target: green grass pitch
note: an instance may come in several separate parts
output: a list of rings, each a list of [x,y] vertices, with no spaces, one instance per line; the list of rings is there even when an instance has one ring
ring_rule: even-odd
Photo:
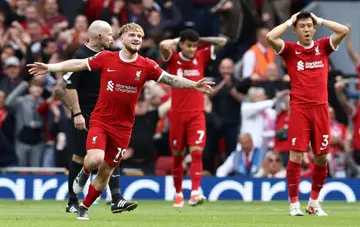
[[[103,227],[121,226],[142,227],[166,227],[193,227],[204,226],[209,227],[214,226],[269,227],[295,227],[299,226],[310,227],[351,227],[360,226],[360,203],[328,202],[323,202],[323,208],[330,215],[327,217],[318,217],[306,215],[303,217],[288,217],[288,202],[255,202],[247,203],[239,201],[230,201],[208,202],[201,206],[195,207],[190,207],[186,205],[182,208],[173,208],[171,202],[159,201],[139,201],[139,205],[137,209],[131,212],[124,212],[120,214],[111,214],[109,206],[105,205],[103,201],[99,201],[99,205],[91,207],[89,211],[89,221],[82,221],[76,220],[76,214],[65,213],[66,201],[25,201],[21,202],[9,200],[0,200],[0,227],[39,227],[43,226],[50,227]],[[306,201],[302,201],[302,207],[306,205]]]

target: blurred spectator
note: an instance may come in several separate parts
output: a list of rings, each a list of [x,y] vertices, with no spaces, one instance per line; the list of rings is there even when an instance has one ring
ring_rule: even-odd
[[[104,0],[100,17],[100,19],[106,21],[110,24],[112,24],[115,19],[120,26],[126,23],[127,21],[127,16],[126,5],[127,7],[125,0]]]
[[[24,81],[19,84],[9,95],[6,101],[6,107],[14,109],[16,116],[16,126],[15,130],[16,142],[16,150],[19,166],[23,166],[40,167],[44,146],[44,136],[43,134],[44,130],[43,119],[37,112],[38,105],[43,102],[41,95],[43,91],[42,84],[37,80],[33,79],[30,84]],[[26,91],[27,87],[29,91],[29,94],[24,96],[20,96]]]
[[[271,99],[267,99],[265,94],[265,90],[262,88],[251,87],[248,92],[248,102],[243,102],[241,108],[241,115],[242,119],[241,124],[241,133],[250,133],[254,142],[254,146],[265,150],[270,147],[270,148],[274,145],[272,141],[275,135],[275,128],[276,112],[273,108],[277,103],[281,101],[284,95],[288,93],[288,91],[283,91],[279,92],[275,98]]]
[[[225,58],[220,62],[219,71],[221,76],[221,80],[216,81],[216,86],[213,87],[213,92],[208,96],[212,99],[213,107],[212,109],[214,113],[218,115],[222,125],[217,131],[216,136],[213,141],[216,145],[222,136],[225,140],[226,148],[226,156],[230,155],[231,152],[235,150],[237,142],[237,136],[239,132],[240,124],[240,105],[243,99],[243,95],[237,91],[233,83],[234,63],[230,58]]]
[[[59,6],[57,0],[40,0],[39,3],[39,9],[42,16],[48,28],[49,29],[50,29],[52,34],[55,34],[67,28],[68,26],[67,18],[59,12]]]
[[[88,21],[85,15],[77,15],[75,19],[75,24],[73,29],[71,29],[72,37],[72,41],[76,41],[79,42],[80,34],[83,33],[87,33],[88,25],[89,27]]]
[[[286,176],[286,170],[283,165],[279,153],[271,151],[270,151],[266,154],[262,168],[260,170],[254,177],[277,178],[285,178]]]
[[[282,102],[278,103],[276,107],[277,112],[277,116],[275,126],[276,133],[275,138],[274,151],[278,152],[280,154],[283,164],[283,166],[287,166],[287,164],[289,159],[289,155],[288,134],[288,125],[290,113],[290,104],[289,106],[290,97],[289,95],[285,95]]]
[[[27,30],[28,22],[28,21],[35,20],[39,20],[41,25],[41,34],[45,36],[49,36],[51,35],[50,31],[46,26],[44,23],[43,19],[42,21],[41,19],[37,10],[37,9],[36,5],[31,5],[26,8],[25,16],[25,20],[20,23],[24,30]]]
[[[234,151],[231,154],[221,166],[217,169],[216,174],[217,177],[225,177],[231,175],[246,177],[251,177],[257,174],[261,167],[262,163],[263,157],[261,157],[261,153],[260,148],[254,146],[251,135],[248,133],[242,133],[239,137],[240,146]]]
[[[5,77],[2,78],[0,82],[0,90],[4,91],[6,95],[8,95],[19,85],[22,80],[21,76],[20,75],[21,71],[20,66],[20,62],[18,58],[16,57],[10,57],[5,60]]]
[[[354,49],[352,39],[351,37],[352,33],[350,33],[346,37],[346,48],[349,56],[353,63],[356,68],[358,74],[358,78],[360,81],[360,56]],[[358,80],[357,88],[360,89],[360,83]],[[350,31],[351,32],[351,25],[349,24],[346,25],[349,27]]]
[[[277,1],[269,0],[262,0],[262,20],[265,21],[267,26],[272,28],[276,26],[278,24],[280,24],[284,22],[291,17],[291,8],[292,0],[275,0]]]
[[[345,148],[346,130],[346,126],[336,121],[335,113],[333,108],[329,106],[330,122],[330,152],[328,155],[329,169],[329,173],[331,177],[338,178],[343,178],[347,176],[346,170],[347,166],[345,155]]]
[[[265,75],[268,64],[275,62],[275,54],[273,50],[269,46],[266,40],[266,35],[270,30],[266,27],[261,27],[256,30],[256,36],[257,42],[245,53],[243,57],[243,61],[242,78],[246,78],[256,75],[257,80],[266,80],[266,75]]]

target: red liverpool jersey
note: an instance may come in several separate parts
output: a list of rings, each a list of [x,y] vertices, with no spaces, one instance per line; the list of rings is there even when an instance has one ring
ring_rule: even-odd
[[[206,66],[210,59],[215,60],[214,47],[213,45],[206,48],[197,51],[193,59],[189,59],[183,56],[181,52],[172,52],[169,58],[165,59],[167,64],[167,71],[171,74],[183,77],[193,81],[198,81],[204,77],[204,70]],[[171,112],[183,112],[204,111],[204,94],[194,89],[189,90],[191,89],[172,88],[172,101]]]
[[[88,59],[88,67],[90,71],[96,69],[101,69],[100,93],[97,103],[91,117],[101,121],[105,124],[109,124],[113,127],[127,130],[131,135],[131,129],[133,125],[135,117],[135,106],[143,88],[145,82],[150,79],[158,81],[163,71],[154,61],[139,55],[132,61],[125,59],[121,56],[121,52],[117,51],[117,52],[104,51]]]
[[[329,61],[328,57],[335,49],[329,36],[312,42],[310,46],[306,47],[299,44],[300,43],[284,42],[283,47],[278,53],[284,60],[286,64],[291,81],[290,82],[291,89],[290,96],[290,104],[291,108],[303,108],[307,106],[314,106],[328,103],[328,90],[327,92],[328,77]]]

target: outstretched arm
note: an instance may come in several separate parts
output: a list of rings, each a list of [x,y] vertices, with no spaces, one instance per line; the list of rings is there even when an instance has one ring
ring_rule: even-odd
[[[333,48],[335,48],[336,49],[345,36],[349,33],[349,28],[346,26],[339,23],[321,18],[318,17],[313,14],[311,14],[317,23],[317,24],[322,25],[332,30],[334,33],[335,34],[331,35],[331,43],[333,44]]]
[[[26,66],[30,67],[30,71],[29,69],[30,74],[32,74],[36,76],[41,75],[43,75],[49,72],[77,72],[81,71],[90,70],[90,68],[88,65],[88,59],[71,59],[73,60],[69,60],[58,63],[52,64],[45,64],[40,62],[36,62],[33,64],[29,64]]]
[[[163,71],[163,72],[158,81],[159,82],[163,83],[176,88],[190,88],[195,89],[201,92],[208,93],[212,92],[211,84],[216,84],[213,82],[207,82],[205,78],[200,80],[196,82],[179,76],[175,76]]]
[[[274,50],[277,53],[281,52],[284,47],[284,42],[281,38],[280,40],[281,35],[283,35],[287,29],[291,27],[296,20],[297,16],[300,13],[295,13],[297,14],[292,15],[291,19],[290,19],[283,23],[277,26],[270,31],[266,36],[267,41]]]

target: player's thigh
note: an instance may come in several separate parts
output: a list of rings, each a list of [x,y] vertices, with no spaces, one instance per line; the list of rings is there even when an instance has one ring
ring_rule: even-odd
[[[180,114],[178,115],[171,114],[169,118],[170,119],[169,136],[169,144],[172,151],[182,151],[185,147],[185,136],[186,138],[185,130],[185,126],[186,122],[184,122],[181,115]]]
[[[125,154],[129,145],[130,141],[130,138],[126,138],[126,137],[123,138],[118,135],[120,134],[113,133],[115,134],[110,134],[109,137],[108,143],[105,150],[105,156],[104,160],[110,165],[114,167],[118,165]]]
[[[312,128],[311,141],[312,149],[314,154],[325,154],[329,153],[330,143],[330,119],[328,106],[326,105],[327,106],[323,106],[315,108],[314,107],[312,122]]]
[[[310,139],[311,128],[311,122],[310,117],[305,109],[292,109],[290,112],[288,134],[288,140],[289,150],[307,152]]]
[[[104,154],[108,141],[108,136],[106,130],[103,128],[99,126],[93,126],[95,127],[90,127],[87,138],[86,143],[86,145],[87,155],[90,160],[99,160],[99,159],[103,160],[105,154]]]
[[[206,127],[205,116],[203,112],[199,113],[196,113],[198,114],[192,116],[187,125],[186,131],[187,137],[187,143],[190,147],[199,147],[204,148],[206,143]]]

